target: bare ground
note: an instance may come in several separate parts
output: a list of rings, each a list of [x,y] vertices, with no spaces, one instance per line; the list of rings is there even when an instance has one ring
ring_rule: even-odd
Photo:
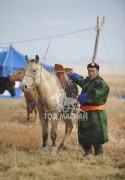
[[[83,151],[79,145],[77,139],[77,124],[75,120],[73,121],[74,125],[74,128],[68,142],[67,148],[63,151],[61,151],[55,158],[51,154],[51,140],[49,137],[49,151],[46,155],[41,152],[42,136],[42,130],[41,125],[39,119],[36,125],[35,121],[26,122],[26,109],[25,100],[23,99],[13,100],[15,99],[0,99],[0,179],[6,180],[11,179],[15,180],[16,179],[31,179],[29,180],[36,179],[88,179],[125,179],[125,101],[122,101],[116,96],[121,95],[125,95],[125,77],[120,76],[115,79],[112,77],[105,77],[105,79],[109,85],[111,90],[110,93],[109,98],[105,106],[107,111],[108,118],[109,134],[109,142],[104,145],[104,155],[100,157],[83,157]],[[64,135],[64,123],[60,121],[59,123],[58,130],[57,145],[58,147]],[[49,129],[50,131],[50,124]]]

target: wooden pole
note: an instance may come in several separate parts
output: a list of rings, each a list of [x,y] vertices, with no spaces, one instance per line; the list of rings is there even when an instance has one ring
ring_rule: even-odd
[[[103,26],[105,19],[105,18],[104,16],[100,25],[99,18],[98,16],[97,18],[97,30],[95,31],[97,31],[95,43],[94,52],[92,60],[92,63],[95,63],[96,59],[97,51],[99,39],[99,37],[101,29]]]

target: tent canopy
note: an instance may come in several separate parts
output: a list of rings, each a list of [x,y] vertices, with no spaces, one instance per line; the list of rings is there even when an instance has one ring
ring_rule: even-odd
[[[2,50],[0,53],[0,77],[8,77],[6,76],[11,75],[15,73],[21,68],[27,65],[25,58],[25,56],[17,51],[10,45],[9,47],[5,48],[1,48]],[[13,98],[21,98],[19,97],[23,96],[22,92],[20,88],[20,82],[16,82],[16,87],[15,85],[16,91],[16,96]],[[43,64],[44,67],[50,71],[52,71],[54,68],[55,67],[47,64]],[[0,95],[0,98],[11,98],[10,94],[7,92],[3,93],[5,94]]]
[[[45,67],[47,70],[52,71],[54,70],[54,66],[43,63],[43,65],[42,63],[43,67]]]
[[[3,48],[1,48],[0,57],[0,77],[8,77],[6,76],[11,75],[17,72],[21,67],[26,66],[25,56],[20,53],[17,51],[10,45],[10,46]],[[21,83],[17,82],[15,88],[16,88],[15,92],[16,90],[16,96],[12,97],[15,98],[20,98],[22,96],[22,92],[20,88],[20,84]],[[10,93],[9,95],[8,91],[5,91],[5,93],[0,95],[0,98],[11,98]]]
[[[9,47],[1,52],[0,53],[0,76],[3,77],[8,77],[6,76],[11,75],[17,72],[18,70],[19,69],[24,66],[26,66],[25,56],[20,53],[17,51],[10,45]]]

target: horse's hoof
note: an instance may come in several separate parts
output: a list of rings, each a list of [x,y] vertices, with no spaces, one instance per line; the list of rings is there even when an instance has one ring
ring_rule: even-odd
[[[66,146],[67,145],[63,143],[65,142],[62,142],[59,147],[57,151],[60,152],[58,151],[65,150]]]
[[[29,115],[29,119],[32,119],[33,117],[33,113],[30,113]]]
[[[42,147],[42,152],[46,152],[45,153],[48,151],[48,147],[46,146],[47,147]]]
[[[52,146],[52,155],[56,156],[55,155],[57,154],[57,150],[56,146]]]
[[[64,143],[61,143],[58,149],[58,152],[62,150],[63,148]]]

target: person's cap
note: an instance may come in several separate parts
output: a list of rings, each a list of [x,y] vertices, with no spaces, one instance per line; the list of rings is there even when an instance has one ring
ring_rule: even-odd
[[[99,65],[96,63],[91,63],[87,65],[87,69],[90,68],[97,68],[95,69],[99,70]]]

